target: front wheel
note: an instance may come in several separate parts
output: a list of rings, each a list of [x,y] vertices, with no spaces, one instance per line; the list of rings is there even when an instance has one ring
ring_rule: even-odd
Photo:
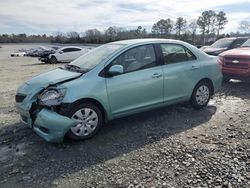
[[[192,106],[196,109],[200,109],[206,106],[207,106],[208,103],[211,97],[212,93],[211,86],[208,82],[204,81],[200,81],[196,86],[193,91],[192,96],[190,101]]]
[[[70,129],[68,133],[68,135],[71,139],[76,140],[84,140],[93,137],[98,131],[101,127],[103,123],[103,118],[101,110],[95,105],[91,103],[84,103],[73,107],[73,109],[66,115],[77,122],[77,124]]]
[[[54,56],[53,55],[50,59],[50,63],[55,64],[58,62],[56,57]]]

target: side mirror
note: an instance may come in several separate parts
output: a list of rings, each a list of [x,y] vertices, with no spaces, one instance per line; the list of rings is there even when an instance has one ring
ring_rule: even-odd
[[[112,65],[108,71],[108,74],[111,76],[113,76],[121,74],[124,72],[124,69],[122,65],[113,65],[113,67]]]
[[[60,54],[64,53],[62,52],[64,51],[59,51]]]

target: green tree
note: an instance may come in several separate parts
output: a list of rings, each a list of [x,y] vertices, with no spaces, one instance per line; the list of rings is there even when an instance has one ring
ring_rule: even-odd
[[[183,17],[178,17],[174,26],[174,28],[176,31],[177,36],[180,37],[181,33],[185,31],[187,26],[187,22],[186,19],[182,18]]]
[[[220,11],[216,16],[216,21],[217,33],[217,37],[219,37],[220,31],[221,30],[223,30],[225,26],[228,22],[226,15],[226,13],[222,11]]]
[[[206,36],[211,35],[209,34],[214,34],[215,32],[216,19],[216,15],[215,11],[211,10],[207,11],[202,12],[202,15],[198,17],[197,23],[201,30],[203,41],[205,43]]]
[[[156,35],[165,36],[169,35],[171,32],[173,28],[173,24],[172,20],[168,18],[169,19],[163,20],[165,19],[162,19],[155,23],[152,28],[152,33]]]

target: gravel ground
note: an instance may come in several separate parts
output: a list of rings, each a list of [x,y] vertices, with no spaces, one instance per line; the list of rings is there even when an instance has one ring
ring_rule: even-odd
[[[46,65],[39,63],[36,58],[20,57],[13,58],[9,57],[10,52],[18,48],[28,47],[17,45],[5,45],[0,50],[0,88],[0,187],[132,187],[187,187],[231,188],[235,187],[244,188],[250,187],[250,84],[234,81],[223,85],[222,89],[213,98],[207,107],[201,110],[194,110],[187,104],[177,105],[159,109],[112,121],[103,127],[97,136],[89,140],[81,142],[75,142],[67,140],[61,145],[48,144],[18,120],[19,118],[14,106],[14,99],[15,91],[22,82],[37,74],[62,65]]]

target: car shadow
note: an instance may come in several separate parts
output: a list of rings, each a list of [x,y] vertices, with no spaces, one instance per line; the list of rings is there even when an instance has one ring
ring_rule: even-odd
[[[120,156],[125,155],[130,152],[141,148],[147,145],[169,137],[172,135],[180,133],[209,121],[216,112],[217,108],[212,104],[201,110],[195,110],[185,104],[162,108],[115,120],[106,124],[94,138],[84,141],[66,141],[62,144],[49,144],[36,135],[33,131],[22,124],[18,123],[0,129],[0,146],[6,146],[13,149],[12,157],[9,155],[7,160],[2,165],[15,161],[16,166],[23,164],[20,168],[26,173],[30,175],[33,182],[43,182],[43,185],[49,185],[58,178],[72,174],[88,168],[92,166]],[[24,174],[15,174],[14,180],[21,186],[27,187],[31,183],[28,181],[17,181],[22,178]],[[17,158],[13,153],[20,152],[20,148],[16,151],[20,144],[26,145],[23,150],[24,155]],[[11,168],[6,167],[1,169],[2,173],[9,173]]]

